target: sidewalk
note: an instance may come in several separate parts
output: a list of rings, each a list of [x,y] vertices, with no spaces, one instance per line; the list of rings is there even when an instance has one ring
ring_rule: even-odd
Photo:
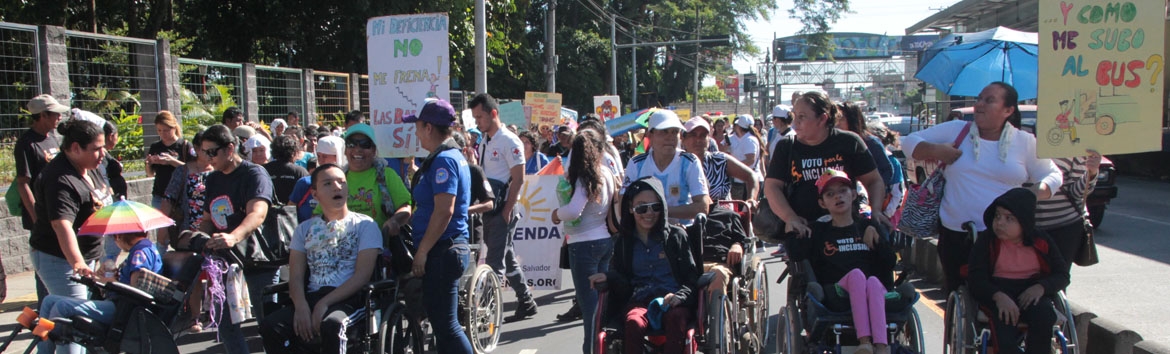
[[[11,274],[7,276],[7,293],[8,297],[0,305],[0,314],[6,314],[10,312],[18,312],[25,306],[34,306],[37,300],[35,288],[34,274],[33,270],[21,273]]]

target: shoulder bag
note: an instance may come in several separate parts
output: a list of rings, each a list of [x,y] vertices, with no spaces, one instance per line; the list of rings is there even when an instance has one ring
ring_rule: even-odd
[[[1080,244],[1075,255],[1061,255],[1072,259],[1065,259],[1080,266],[1084,267],[1093,265],[1099,263],[1099,258],[1095,243],[1093,226],[1086,215],[1082,212],[1081,217],[1083,225],[1083,231]],[[1078,201],[1066,192],[1065,195],[1073,206],[1076,211],[1081,212],[1086,211],[1083,201]]]
[[[940,162],[938,166],[927,179],[916,185],[909,186],[905,201],[905,207],[902,218],[898,226],[899,230],[908,235],[918,238],[933,236],[938,234],[939,214],[944,189],[946,182],[943,172],[947,164]],[[955,139],[952,146],[957,149],[969,133],[972,123],[967,123]]]

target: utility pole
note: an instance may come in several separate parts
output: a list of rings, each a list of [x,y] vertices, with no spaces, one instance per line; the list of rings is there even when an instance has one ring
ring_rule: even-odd
[[[638,110],[637,100],[638,102],[637,83],[637,57],[636,53],[637,51],[637,47],[633,47],[631,51],[632,55],[632,80],[631,103],[631,110]],[[634,37],[632,42],[635,46],[637,43],[637,39],[638,38]]]
[[[618,85],[617,80],[617,65],[616,20],[616,15],[610,15],[611,23],[611,72],[610,95],[618,95],[617,88]]]
[[[475,0],[474,9],[475,52],[475,89],[477,93],[486,93],[488,88],[487,85],[486,44],[486,25],[485,0]]]
[[[696,53],[694,71],[694,94],[691,113],[694,114],[698,112],[697,103],[699,99],[700,82],[700,64],[702,44],[696,44]],[[697,27],[695,35],[696,40],[700,40],[701,22],[699,15],[699,8],[696,4],[696,15]]]
[[[556,40],[555,36],[556,28],[556,14],[557,0],[551,0],[547,11],[546,18],[547,25],[546,36],[547,70],[547,91],[551,93],[556,93],[556,75],[558,60],[556,53]]]

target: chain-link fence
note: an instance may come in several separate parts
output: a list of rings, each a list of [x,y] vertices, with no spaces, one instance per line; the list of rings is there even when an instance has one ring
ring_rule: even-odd
[[[268,123],[277,118],[284,118],[290,112],[305,113],[305,104],[303,90],[303,71],[299,69],[293,69],[256,65],[256,85],[258,104],[259,119]]]
[[[15,163],[12,151],[15,142],[30,123],[29,116],[24,110],[28,100],[41,93],[40,82],[38,40],[38,29],[32,26],[4,23],[0,23],[0,183],[7,184],[15,175]]]
[[[317,117],[325,117],[342,115],[351,110],[352,104],[349,92],[351,87],[350,74],[322,71],[314,71],[314,92],[316,105]]]
[[[96,113],[113,122],[118,128],[121,140],[116,148],[109,152],[119,159],[138,159],[143,157],[144,147],[158,140],[152,121],[159,108],[159,89],[156,41],[71,31],[66,31],[67,65],[73,106]]]
[[[207,126],[218,122],[226,109],[234,106],[244,108],[246,103],[243,97],[243,64],[180,58],[179,67],[181,88],[180,97],[184,126],[193,127],[197,124]],[[187,123],[188,118],[196,121]],[[184,133],[188,133],[185,128]]]

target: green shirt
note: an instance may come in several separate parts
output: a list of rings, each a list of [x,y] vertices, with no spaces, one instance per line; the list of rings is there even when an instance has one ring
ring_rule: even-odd
[[[386,215],[380,206],[382,202],[381,190],[376,184],[376,170],[371,168],[361,172],[348,171],[346,175],[349,192],[349,196],[347,204],[349,211],[366,215],[372,217],[380,228],[386,222],[390,215]],[[399,175],[392,168],[384,168],[386,186],[390,195],[390,199],[394,207],[391,212],[411,202],[411,195]],[[314,210],[314,215],[321,215],[321,208],[319,204]]]

